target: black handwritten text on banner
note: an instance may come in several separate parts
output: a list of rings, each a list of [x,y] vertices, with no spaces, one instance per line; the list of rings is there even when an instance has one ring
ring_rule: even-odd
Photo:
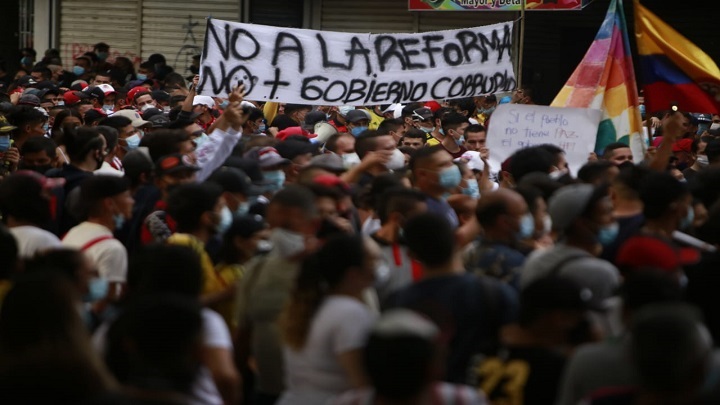
[[[282,28],[209,19],[202,58],[199,94],[225,96],[239,80],[245,84],[248,99],[310,104],[340,104],[361,105],[457,98],[513,90],[516,85],[512,64],[512,22],[473,28],[412,34],[359,34]]]

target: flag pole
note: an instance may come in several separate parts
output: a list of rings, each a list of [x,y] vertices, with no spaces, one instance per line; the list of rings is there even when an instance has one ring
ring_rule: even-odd
[[[526,0],[521,0],[520,20],[519,49],[518,65],[517,80],[517,89],[521,88],[522,84],[523,70],[523,57],[524,47],[525,25],[525,8]]]

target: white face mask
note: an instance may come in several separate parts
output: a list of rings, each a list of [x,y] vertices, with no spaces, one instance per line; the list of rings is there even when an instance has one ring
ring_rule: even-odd
[[[141,107],[141,111],[144,112],[151,108],[155,108],[155,106],[151,104],[146,104]]]
[[[696,161],[698,165],[699,166],[703,168],[709,166],[709,161],[707,156],[705,155],[698,155]]]
[[[711,124],[709,129],[711,130],[715,130],[720,128],[720,123],[713,123]]]
[[[271,234],[269,240],[273,247],[273,251],[282,258],[290,258],[298,255],[305,250],[305,237],[301,234],[281,228],[275,228]]]
[[[386,163],[386,167],[390,170],[394,170],[393,171],[402,169],[405,165],[405,157],[403,153],[398,149],[394,149],[390,160]]]
[[[552,229],[552,220],[550,216],[551,215],[546,215],[543,220],[543,226],[542,235],[546,235],[550,233]]]
[[[357,153],[353,152],[348,154],[341,155],[342,161],[343,161],[343,165],[346,169],[350,169],[355,166],[359,164],[360,164],[361,160],[357,154]]]

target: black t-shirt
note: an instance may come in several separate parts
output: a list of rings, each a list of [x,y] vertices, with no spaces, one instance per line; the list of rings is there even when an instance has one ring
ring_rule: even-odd
[[[493,405],[541,405],[554,404],[556,399],[557,391],[566,361],[565,357],[558,352],[543,348],[511,347],[502,351],[500,356],[477,359],[472,369],[473,385],[482,390]]]
[[[626,217],[617,217],[618,227],[619,228],[617,238],[610,244],[604,247],[600,257],[614,264],[618,252],[621,246],[631,237],[639,233],[644,223],[644,214],[637,214],[637,215]]]
[[[445,381],[462,384],[466,383],[469,369],[473,356],[479,353],[493,354],[498,347],[497,340],[499,327],[512,321],[516,318],[518,302],[516,293],[509,286],[488,278],[481,278],[467,274],[454,274],[427,278],[419,281],[391,295],[387,302],[388,308],[399,307],[411,309],[423,314],[434,321],[439,327],[449,350],[447,358]]]

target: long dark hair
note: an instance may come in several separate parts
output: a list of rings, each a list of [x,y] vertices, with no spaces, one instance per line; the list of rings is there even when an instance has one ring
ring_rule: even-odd
[[[337,286],[344,278],[349,268],[363,266],[365,251],[363,236],[351,235],[341,235],[331,239],[315,254],[307,258],[303,263],[290,299],[280,317],[280,327],[283,340],[292,349],[299,350],[304,347],[313,317],[330,289]]]

